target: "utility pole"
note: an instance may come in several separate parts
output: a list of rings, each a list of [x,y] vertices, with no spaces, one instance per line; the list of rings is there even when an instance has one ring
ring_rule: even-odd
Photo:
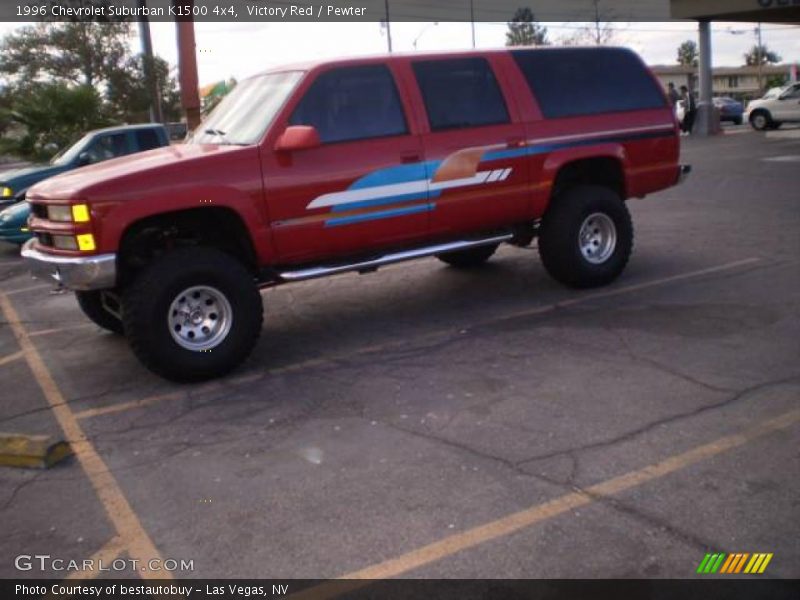
[[[146,0],[138,0],[138,5],[143,16],[139,17],[138,23],[143,59],[143,67],[145,79],[150,97],[150,107],[149,109],[151,122],[163,123],[164,119],[162,110],[160,89],[154,68],[155,63],[154,58],[148,17],[143,14],[146,7]]]
[[[471,26],[472,48],[475,49],[476,47],[475,25],[474,4],[474,0],[470,0],[470,18]]]
[[[200,102],[198,86],[198,78],[195,41],[194,22],[191,13],[194,0],[173,0],[173,6],[183,6],[188,16],[177,17],[176,22],[178,50],[178,65],[182,107],[185,112],[188,132],[192,132],[200,123],[201,119],[200,112]]]
[[[392,47],[391,30],[390,21],[389,0],[385,0],[385,21],[387,36],[388,47],[388,51],[391,55],[392,51]]]
[[[756,54],[757,66],[757,73],[759,96],[763,95],[764,90],[763,87],[763,79],[762,64],[764,61],[764,55],[762,41],[762,31],[761,24],[760,21],[757,25],[755,30],[757,39],[757,50]]]

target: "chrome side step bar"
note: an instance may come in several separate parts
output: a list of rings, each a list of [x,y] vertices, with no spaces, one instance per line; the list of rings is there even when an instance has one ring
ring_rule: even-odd
[[[299,281],[313,279],[351,271],[368,272],[373,271],[383,266],[433,255],[511,241],[514,235],[509,233],[475,240],[466,240],[444,243],[387,254],[373,259],[351,263],[311,267],[297,270],[283,271],[278,273],[280,280],[287,282]]]

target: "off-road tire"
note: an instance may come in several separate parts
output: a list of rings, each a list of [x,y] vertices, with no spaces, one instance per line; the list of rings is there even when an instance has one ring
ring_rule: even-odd
[[[212,248],[193,247],[174,250],[143,270],[125,290],[123,296],[123,321],[125,334],[135,355],[150,370],[170,380],[187,382],[210,379],[226,374],[245,360],[254,347],[261,332],[263,319],[263,306],[253,275],[238,261],[224,252]],[[173,304],[185,291],[198,286],[205,286],[219,292],[230,307],[230,328],[215,347],[203,351],[188,349],[178,343],[170,330]]]
[[[97,290],[95,291],[76,291],[75,294],[78,304],[84,314],[93,322],[100,327],[113,333],[121,335],[124,333],[122,321],[116,316],[111,313],[103,306],[102,297],[102,291]]]
[[[633,228],[630,215],[625,204],[614,190],[607,187],[595,185],[577,185],[565,189],[554,197],[540,224],[538,246],[541,259],[546,270],[557,281],[574,288],[590,288],[605,285],[616,279],[624,270],[633,248]],[[615,242],[608,245],[608,256],[598,263],[591,262],[582,252],[581,237],[582,229],[591,233],[592,217],[599,214],[608,218],[602,221],[613,223]],[[595,260],[601,259],[603,255],[596,255]]]
[[[453,267],[461,269],[473,268],[481,265],[488,261],[492,255],[496,252],[498,245],[491,245],[481,246],[435,255],[438,259]]]

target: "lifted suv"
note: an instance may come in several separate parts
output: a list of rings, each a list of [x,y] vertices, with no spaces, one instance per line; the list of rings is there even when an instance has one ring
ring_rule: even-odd
[[[36,236],[22,250],[32,267],[75,290],[81,308],[97,325],[126,335],[135,354],[151,370],[174,380],[199,380],[223,375],[248,357],[262,329],[260,288],[347,271],[368,272],[386,264],[432,255],[457,268],[472,268],[488,260],[502,242],[525,247],[536,237],[546,271],[565,285],[586,288],[610,283],[623,271],[632,251],[633,229],[625,201],[675,185],[689,169],[679,165],[679,139],[675,119],[659,85],[635,53],[619,48],[577,49],[572,48],[382,57],[324,62],[276,69],[241,82],[185,144],[118,159],[50,179],[28,191],[33,210],[29,226]],[[55,206],[69,207],[69,221],[52,219]]]

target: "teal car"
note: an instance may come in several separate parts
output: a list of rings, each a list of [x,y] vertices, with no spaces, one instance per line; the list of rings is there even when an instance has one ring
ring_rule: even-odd
[[[28,240],[31,236],[27,228],[27,221],[30,210],[27,202],[22,201],[7,208],[0,212],[0,240],[14,243],[21,244]]]
[[[168,145],[169,139],[166,128],[160,124],[142,124],[99,129],[88,133],[76,143],[53,158],[49,164],[23,168],[0,173],[0,241],[4,241],[22,244],[32,236],[27,230],[26,224],[29,213],[29,205],[24,201],[27,189],[39,182],[63,172],[122,156]]]

